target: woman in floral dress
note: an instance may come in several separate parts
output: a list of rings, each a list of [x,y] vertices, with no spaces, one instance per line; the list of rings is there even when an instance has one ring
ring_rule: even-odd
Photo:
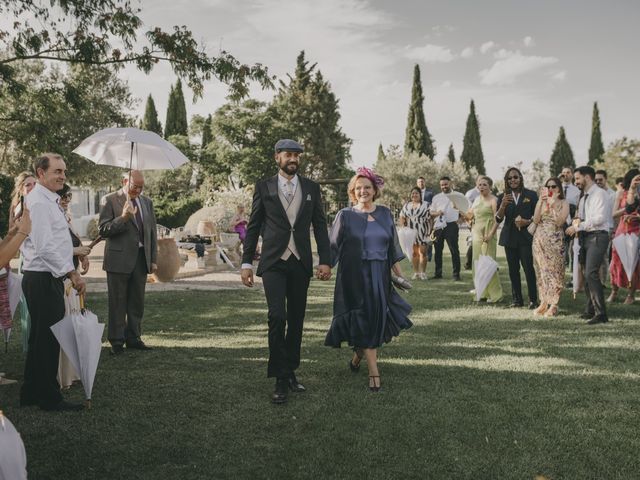
[[[534,312],[534,315],[544,315],[548,317],[557,315],[560,296],[564,288],[565,265],[564,260],[564,226],[569,213],[569,204],[564,198],[561,181],[557,178],[550,178],[545,183],[534,213],[533,222],[536,226],[533,238],[533,254],[540,305]]]

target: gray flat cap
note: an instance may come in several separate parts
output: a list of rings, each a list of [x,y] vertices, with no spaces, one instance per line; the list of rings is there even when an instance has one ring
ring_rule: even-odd
[[[278,153],[282,151],[287,151],[298,152],[302,153],[305,149],[299,143],[293,140],[289,139],[280,139],[275,145],[275,152]]]

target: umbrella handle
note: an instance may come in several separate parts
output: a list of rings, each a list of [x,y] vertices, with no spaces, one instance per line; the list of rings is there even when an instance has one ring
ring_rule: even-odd
[[[83,313],[85,309],[85,298],[84,294],[80,294],[79,296],[78,294],[79,300],[80,308]]]

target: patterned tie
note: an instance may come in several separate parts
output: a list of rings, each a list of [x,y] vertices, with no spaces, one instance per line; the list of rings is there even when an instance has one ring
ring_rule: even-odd
[[[143,246],[144,244],[144,227],[142,217],[140,211],[141,206],[139,201],[137,200],[139,199],[134,199],[133,202],[136,209],[135,217],[137,226],[138,227],[139,241]]]
[[[293,191],[293,185],[291,181],[289,179],[286,184],[285,195],[288,203],[291,203],[293,199],[294,192]]]

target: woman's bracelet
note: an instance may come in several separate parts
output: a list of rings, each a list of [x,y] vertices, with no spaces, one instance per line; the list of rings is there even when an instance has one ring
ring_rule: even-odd
[[[26,237],[30,236],[29,235],[29,234],[19,230],[15,233],[18,233],[24,235]]]

